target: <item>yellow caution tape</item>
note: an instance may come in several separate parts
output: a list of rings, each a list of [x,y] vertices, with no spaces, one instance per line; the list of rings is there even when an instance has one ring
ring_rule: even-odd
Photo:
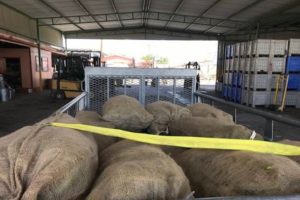
[[[239,150],[256,152],[261,153],[267,153],[288,156],[300,156],[300,147],[296,146],[283,144],[274,142],[261,141],[255,140],[236,139],[216,138],[199,137],[181,136],[163,136],[140,133],[135,133],[117,129],[106,128],[94,126],[79,124],[57,123],[51,123],[52,126],[75,129],[77,130],[84,131],[107,136],[117,137],[134,141],[151,144],[160,145],[164,145],[180,147],[191,148],[215,149],[224,150]]]

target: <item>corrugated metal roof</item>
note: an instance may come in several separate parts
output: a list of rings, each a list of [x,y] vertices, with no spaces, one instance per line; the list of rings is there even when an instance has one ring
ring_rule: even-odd
[[[178,31],[178,33],[190,33],[211,34],[215,35],[231,33],[244,29],[259,23],[261,28],[269,28],[281,26],[286,27],[299,25],[300,21],[299,15],[300,9],[300,0],[21,0],[0,0],[0,3],[16,9],[32,18],[40,20],[40,25],[47,25],[52,26],[64,32],[68,32],[79,31],[84,32],[92,30],[94,31],[113,30],[125,30],[128,28],[156,28],[166,30]]]

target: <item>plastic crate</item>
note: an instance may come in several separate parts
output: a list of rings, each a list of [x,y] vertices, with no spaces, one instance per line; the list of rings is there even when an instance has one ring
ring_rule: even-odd
[[[293,54],[300,54],[300,39],[290,39],[289,42],[289,50],[288,50],[290,55]]]
[[[233,77],[232,73],[228,73],[228,84],[232,84],[232,77]]]
[[[223,83],[217,81],[216,84],[216,91],[218,92],[222,92],[223,84]]]
[[[271,54],[276,55],[285,55],[287,51],[288,47],[288,40],[272,40],[272,45],[271,50],[272,50]]]
[[[250,75],[249,74],[245,74],[244,77],[243,83],[244,81],[244,87],[247,88],[249,87],[249,81]]]
[[[289,74],[288,89],[290,89],[300,91],[300,74]]]
[[[253,48],[254,48],[253,54],[258,55],[269,55],[271,52],[271,40],[265,39],[259,39],[254,41],[254,44]]]
[[[252,62],[251,67],[250,64],[251,61],[249,61],[249,65],[252,72],[258,71],[256,72],[263,71],[267,72],[268,70],[269,62],[269,58],[267,57],[254,57],[256,58],[252,58]]]
[[[223,76],[223,82],[224,84],[228,84],[228,73],[224,73]]]
[[[236,43],[234,46],[234,55],[235,57],[239,57],[240,55],[240,43]]]
[[[285,105],[288,106],[295,106],[297,105],[297,101],[299,93],[299,91],[287,91],[287,93],[285,101]],[[280,103],[282,99],[282,93],[278,93],[277,102]],[[272,92],[272,98],[274,97],[275,93],[276,92]]]
[[[288,91],[286,96],[285,105],[290,106],[296,106],[297,102],[298,92],[292,91]]]
[[[242,89],[241,88],[237,88],[236,91],[236,102],[240,102],[239,103],[241,102],[242,93]]]
[[[240,43],[240,56],[244,56],[246,53],[245,51],[246,47],[245,49],[246,43],[247,42],[244,42]]]
[[[291,57],[288,57],[287,60],[287,72],[300,72],[300,56],[295,56]]]
[[[232,45],[228,45],[226,46],[226,50],[225,54],[226,58],[230,58],[231,46]]]
[[[227,90],[228,86],[223,84],[222,89],[222,95],[225,99],[227,96]]]
[[[229,70],[232,70],[233,68],[234,59],[232,58],[230,59],[229,60]]]
[[[271,60],[272,72],[280,72],[284,73],[285,71],[286,58],[284,57],[273,57]]]
[[[227,88],[227,97],[228,99],[232,99],[232,88],[233,87],[229,86]]]
[[[240,62],[239,69],[241,71],[245,71],[246,58],[240,58]]]
[[[242,86],[243,80],[243,73],[238,73],[238,79],[237,77],[238,86]]]
[[[268,86],[268,75],[266,74],[257,74],[253,75],[250,75],[250,83],[249,87],[251,88],[262,89],[266,89]]]
[[[232,75],[232,85],[237,86],[238,86],[238,73],[236,72],[235,71]]]
[[[228,56],[233,57],[234,55],[234,51],[235,45],[230,45],[230,55]]]
[[[248,97],[249,91],[248,90],[244,90],[242,91],[242,95],[241,99],[242,103],[248,104]]]
[[[262,105],[270,105],[271,101],[271,97],[268,95],[267,95],[266,91],[249,91],[249,102],[247,102],[253,106]]]
[[[225,59],[224,63],[224,67],[227,72],[229,69],[229,59]]]
[[[237,89],[239,88],[235,87],[233,87],[231,88],[232,92],[231,99],[232,101],[236,101],[237,97]]]
[[[250,58],[246,58],[245,61],[245,71],[248,72],[250,71],[250,65],[251,59]]]
[[[239,58],[235,58],[233,59],[233,63],[232,70],[234,71],[238,71],[239,69]]]
[[[252,55],[253,42],[252,41],[248,41],[245,46],[246,55],[248,56]]]
[[[271,80],[270,78],[271,82],[270,84],[268,77],[270,75],[266,74],[245,74],[244,77],[244,85],[247,89],[248,87],[250,88],[263,89],[267,89],[268,85],[271,84],[271,88],[274,89],[276,86],[276,77],[279,75],[272,75]]]

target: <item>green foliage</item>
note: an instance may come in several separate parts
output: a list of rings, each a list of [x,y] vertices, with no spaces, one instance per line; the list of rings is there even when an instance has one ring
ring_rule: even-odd
[[[154,57],[153,55],[149,54],[148,54],[144,56],[143,55],[142,59],[147,62],[149,62],[153,61]]]
[[[160,59],[156,62],[159,64],[168,64],[169,62],[167,57],[160,57]]]

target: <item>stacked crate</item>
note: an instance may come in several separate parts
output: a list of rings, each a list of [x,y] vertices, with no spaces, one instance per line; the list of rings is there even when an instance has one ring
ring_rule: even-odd
[[[286,56],[288,41],[284,40],[271,40],[259,39],[254,41],[242,42],[227,46],[225,52],[225,72],[223,76],[223,97],[229,100],[253,106],[263,105],[267,106],[272,103],[273,95],[273,90],[275,90],[277,76],[285,72]]]
[[[234,45],[228,45],[226,46],[225,55],[225,71],[223,77],[223,83],[222,96],[226,99],[230,100],[232,95],[231,94],[232,89],[231,91],[232,85],[231,86],[232,75],[233,61],[234,53],[233,55],[234,49]]]
[[[288,91],[286,99],[286,105],[291,106],[296,106],[297,102],[297,97],[299,96],[300,86],[300,39],[290,39],[289,42],[288,55],[287,59],[286,72],[287,73],[289,74]]]
[[[242,102],[253,107],[261,105],[269,106],[272,102],[272,90],[274,90],[276,85],[276,77],[285,72],[285,65],[286,55],[288,44],[288,40],[275,40],[260,39],[252,41],[246,48],[245,59],[242,68],[244,68],[243,93],[243,97]]]

